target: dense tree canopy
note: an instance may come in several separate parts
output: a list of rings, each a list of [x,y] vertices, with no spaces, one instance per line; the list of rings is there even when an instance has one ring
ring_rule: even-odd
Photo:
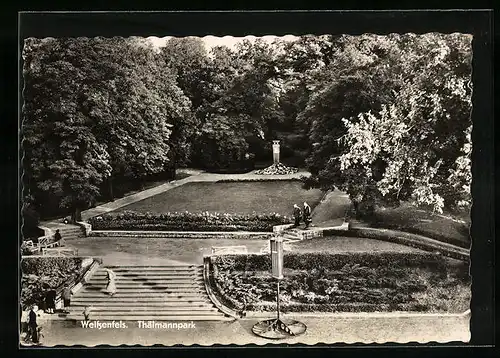
[[[25,196],[42,212],[49,201],[70,210],[84,209],[101,194],[106,184],[120,178],[143,177],[181,166],[191,166],[214,170],[242,166],[249,157],[269,159],[271,139],[282,139],[282,154],[306,167],[313,174],[312,183],[326,189],[338,188],[348,193],[359,213],[369,213],[376,205],[409,201],[438,210],[470,205],[471,99],[471,37],[459,34],[431,34],[422,35],[302,36],[293,41],[243,41],[234,48],[219,46],[208,50],[199,38],[171,38],[159,51],[140,38],[46,39],[27,39],[23,50],[24,82],[23,132]]]

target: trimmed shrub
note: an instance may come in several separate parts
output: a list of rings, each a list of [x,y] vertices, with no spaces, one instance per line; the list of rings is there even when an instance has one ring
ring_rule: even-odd
[[[94,230],[122,230],[167,231],[171,230],[182,231],[272,231],[273,226],[278,225],[287,224],[291,222],[290,218],[276,213],[264,214],[253,214],[247,215],[227,214],[203,212],[199,213],[181,212],[157,214],[127,211],[122,213],[108,214],[92,218],[89,221]]]
[[[325,269],[339,269],[348,264],[356,263],[363,266],[376,268],[385,266],[416,267],[431,267],[440,268],[444,266],[443,258],[438,254],[426,252],[380,252],[375,254],[367,252],[337,253],[298,253],[288,252],[284,254],[284,268],[300,270]],[[222,269],[226,269],[230,268],[235,271],[265,271],[271,269],[271,260],[269,255],[251,254],[246,255],[231,255],[215,256],[211,258],[213,263],[217,265]]]
[[[47,289],[58,289],[66,282],[79,276],[83,271],[81,264],[83,259],[75,257],[33,257],[29,258],[24,258],[21,262],[22,277],[21,280],[21,304],[24,310],[28,306],[34,304],[42,306],[44,299],[44,295]]]

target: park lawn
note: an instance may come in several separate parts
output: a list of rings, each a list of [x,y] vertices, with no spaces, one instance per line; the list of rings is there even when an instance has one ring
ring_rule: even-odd
[[[318,204],[324,194],[318,189],[307,190],[302,188],[302,183],[298,181],[266,181],[264,182],[240,182],[218,183],[196,182],[188,183],[165,192],[121,208],[116,211],[129,211],[158,213],[171,212],[200,212],[204,211],[237,214],[266,213],[276,212],[282,215],[291,216],[293,204],[301,205],[305,201],[313,208]]]
[[[365,238],[342,237],[326,236],[290,243],[289,245],[291,251],[300,253],[317,252],[328,252],[332,253],[343,252],[379,252],[383,251],[408,252],[420,252],[421,250],[407,246],[394,243]]]
[[[441,241],[457,245],[466,248],[470,248],[470,238],[469,234],[470,220],[469,214],[463,213],[454,217],[446,214],[442,215],[436,214],[426,210],[420,209],[405,203],[396,208],[378,208],[375,212],[373,218],[365,220],[366,223],[374,227],[378,227],[399,230],[422,235]]]

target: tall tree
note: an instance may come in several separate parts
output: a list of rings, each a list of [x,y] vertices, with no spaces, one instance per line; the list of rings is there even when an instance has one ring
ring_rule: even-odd
[[[135,39],[78,38],[78,39],[28,39],[23,50],[25,87],[24,94],[23,123],[26,172],[39,203],[45,202],[48,197],[54,197],[61,208],[71,209],[77,218],[79,210],[86,207],[98,196],[101,183],[111,177],[127,175],[140,176],[162,171],[168,162],[170,126],[177,119],[183,117],[189,103],[176,86],[173,77],[166,72],[155,59],[154,51]]]

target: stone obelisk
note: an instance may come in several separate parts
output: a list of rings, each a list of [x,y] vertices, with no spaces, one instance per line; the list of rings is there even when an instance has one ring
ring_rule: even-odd
[[[280,161],[280,141],[278,140],[273,140],[273,146],[272,144],[273,150],[273,162],[274,164],[278,164]]]

